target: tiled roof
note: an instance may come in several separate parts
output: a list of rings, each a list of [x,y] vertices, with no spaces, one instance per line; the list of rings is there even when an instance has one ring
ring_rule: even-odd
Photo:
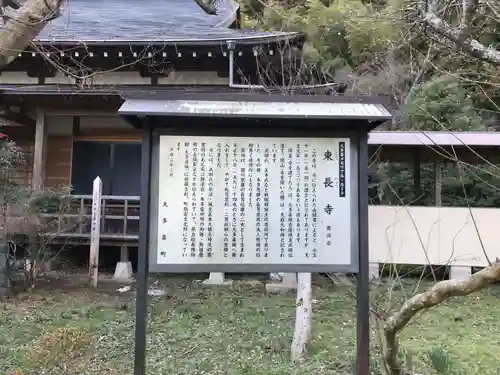
[[[265,41],[270,38],[292,36],[288,33],[273,33],[248,30],[236,30],[227,28],[236,20],[238,5],[231,0],[217,0],[218,15],[212,16],[207,14],[192,0],[68,0],[65,5],[61,16],[47,25],[38,39],[42,42],[145,42],[188,43],[211,42],[215,44],[229,40]]]

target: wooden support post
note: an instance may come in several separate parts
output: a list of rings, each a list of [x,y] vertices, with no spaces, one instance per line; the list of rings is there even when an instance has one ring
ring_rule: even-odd
[[[435,186],[435,206],[439,208],[442,204],[442,167],[443,163],[440,157],[436,157],[434,164],[434,170],[435,174],[434,178]],[[438,243],[441,243],[441,237],[442,231],[441,229],[444,224],[441,219],[441,210],[438,210],[437,214],[438,216],[437,235],[438,239]],[[432,275],[435,278],[434,272],[431,264],[427,265],[430,266]],[[453,274],[452,269],[454,268],[451,267],[450,272],[450,276]]]
[[[120,262],[128,262],[129,260],[129,254],[128,247],[127,245],[123,245],[121,246],[120,257]]]
[[[436,207],[441,207],[442,203],[442,163],[440,159],[438,157],[435,162],[435,203]]]
[[[311,342],[312,318],[312,284],[311,273],[298,273],[297,275],[298,285],[296,303],[296,315],[295,326],[291,350],[291,357],[293,362],[302,362],[306,360]]]
[[[415,151],[413,162],[413,175],[414,179],[413,184],[414,198],[412,204],[415,205],[421,205],[423,200],[422,194],[421,177],[421,160],[419,152]]]
[[[35,139],[33,157],[32,187],[35,190],[41,190],[43,186],[44,172],[45,144],[45,114],[42,109],[38,109],[37,112],[36,120]]]
[[[93,191],[92,208],[90,242],[89,271],[89,281],[91,286],[97,287],[98,279],[99,248],[101,225],[100,227],[101,216],[102,194],[102,181],[100,177],[96,177],[93,183]]]

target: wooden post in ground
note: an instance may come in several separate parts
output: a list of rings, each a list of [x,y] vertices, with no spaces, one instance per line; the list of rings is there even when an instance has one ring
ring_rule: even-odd
[[[97,287],[98,279],[99,248],[100,239],[101,221],[102,190],[102,181],[98,175],[93,183],[93,189],[92,210],[91,223],[90,244],[89,267],[89,282],[92,287]]]
[[[44,185],[46,153],[46,141],[45,110],[38,108],[36,114],[35,135],[33,153],[32,178],[31,183],[33,192],[38,196],[41,192]],[[39,254],[40,250],[37,238],[37,233],[32,229],[28,232],[29,240],[28,251],[30,268],[25,270],[26,274],[32,276],[37,274],[36,268],[39,268],[42,262],[43,254]],[[30,283],[29,287],[34,287],[35,279],[30,277]]]
[[[309,353],[309,347],[311,343],[312,319],[312,280],[311,273],[297,273],[297,287],[296,310],[295,328],[293,338],[291,350],[291,357],[293,362],[302,362],[306,360]]]
[[[33,163],[32,182],[32,186],[33,190],[38,191],[43,187],[44,171],[45,149],[45,140],[46,136],[45,131],[45,114],[43,110],[37,109],[35,136],[33,155]]]

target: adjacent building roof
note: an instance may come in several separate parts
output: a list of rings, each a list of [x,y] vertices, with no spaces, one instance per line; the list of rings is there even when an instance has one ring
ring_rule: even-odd
[[[208,43],[217,44],[231,40],[242,42],[254,43],[260,41],[264,42],[270,39],[295,37],[296,33],[274,32],[264,32],[229,28],[237,19],[239,6],[231,0],[217,0],[218,15],[207,15],[193,0],[72,0],[66,2],[61,16],[49,23],[39,37],[39,42],[72,43],[78,42],[95,43],[131,43],[135,42],[162,43],[174,44],[179,43]]]
[[[368,141],[370,145],[401,146],[426,147],[431,146],[449,146],[476,147],[480,146],[489,147],[500,147],[500,132],[455,132],[433,131],[420,132],[416,131],[375,131],[370,133]]]
[[[363,96],[356,97],[339,95],[312,94],[306,90],[302,92],[298,89],[294,95],[283,95],[282,90],[276,89],[256,90],[250,87],[247,89],[243,87],[233,88],[223,85],[178,86],[172,85],[162,85],[156,86],[150,85],[98,85],[82,88],[78,88],[70,84],[0,84],[0,94],[20,97],[31,95],[43,96],[48,95],[62,95],[66,96],[77,95],[96,95],[109,96],[116,95],[121,97],[125,100],[183,100],[188,101],[197,100],[214,99],[231,102],[235,100],[237,95],[238,100],[247,102],[273,101],[286,102],[295,101],[294,97],[300,97],[302,102],[318,103],[322,101],[317,98],[329,98],[327,102],[371,104],[382,105],[387,108],[386,103],[378,98]]]

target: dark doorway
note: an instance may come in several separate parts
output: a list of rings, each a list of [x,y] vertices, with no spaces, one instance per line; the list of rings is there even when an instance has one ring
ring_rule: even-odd
[[[111,172],[112,190],[112,195],[131,196],[129,195],[140,196],[141,172],[141,144],[129,143],[123,143],[121,144],[114,144],[114,158]]]
[[[73,188],[73,194],[80,195],[92,195],[92,190],[93,180],[98,176],[102,179],[103,185],[103,195],[134,196],[140,195],[141,143],[115,143],[92,141],[78,141],[74,143],[73,152],[72,182]]]

